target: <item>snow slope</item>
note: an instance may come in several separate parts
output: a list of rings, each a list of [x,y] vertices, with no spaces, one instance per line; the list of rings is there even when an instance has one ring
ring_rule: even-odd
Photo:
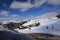
[[[40,26],[36,27],[32,27],[30,31],[29,28],[25,29],[20,29],[22,30],[16,29],[15,30],[21,33],[45,33],[57,35],[60,35],[60,19],[55,17],[54,17],[50,19],[38,19],[32,20],[29,22],[22,25],[28,26],[26,25],[32,24],[36,21],[40,22],[42,24]],[[53,25],[53,30],[52,28]],[[48,26],[48,30],[47,28]]]

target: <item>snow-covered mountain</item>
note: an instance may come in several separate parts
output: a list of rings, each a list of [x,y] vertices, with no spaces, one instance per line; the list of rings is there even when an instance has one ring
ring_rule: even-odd
[[[26,26],[34,24],[35,22],[39,22],[40,24],[40,25],[36,27],[32,27],[30,31],[29,28],[25,29],[20,29],[22,30],[18,29],[14,29],[17,31],[21,33],[45,33],[57,35],[60,35],[60,18],[58,18],[56,17],[57,13],[56,15],[54,14],[56,16],[52,16],[53,15],[48,14],[51,16],[53,17],[50,17],[50,19],[47,15],[45,16],[49,18],[42,18],[43,19],[39,18],[41,19],[38,18],[33,20],[32,18],[29,22],[28,22],[22,25],[25,26]]]
[[[26,22],[28,23],[25,23],[21,26],[26,27],[28,28],[23,29],[14,29],[20,33],[45,33],[57,35],[60,35],[60,18],[59,18],[56,16],[60,14],[58,13],[53,13],[55,12],[51,13],[48,13],[41,16],[39,16],[34,19],[30,19],[26,20],[28,19],[22,21],[28,21]],[[5,20],[6,21],[1,21],[1,24],[3,22],[3,24],[6,24],[10,22],[19,23],[21,22],[21,20],[18,21],[14,20],[7,20],[9,21]],[[41,23],[37,26],[35,26],[37,23]],[[31,25],[32,27],[30,27]],[[33,26],[32,26],[32,25],[33,25]]]

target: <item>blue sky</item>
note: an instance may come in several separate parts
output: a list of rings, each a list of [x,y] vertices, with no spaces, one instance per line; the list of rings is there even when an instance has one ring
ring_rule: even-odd
[[[32,17],[41,16],[43,14],[51,12],[60,12],[60,0],[0,0],[0,18],[27,18]]]

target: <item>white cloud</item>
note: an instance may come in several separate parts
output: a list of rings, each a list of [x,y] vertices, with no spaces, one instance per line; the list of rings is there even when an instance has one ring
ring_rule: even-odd
[[[26,11],[31,8],[33,7],[33,5],[27,2],[26,3],[20,2],[16,2],[16,1],[12,3],[10,7],[14,9],[18,9],[22,11]]]
[[[10,8],[16,9],[20,9],[19,10],[24,12],[25,11],[29,10],[31,8],[37,8],[41,6],[46,2],[48,3],[46,4],[52,4],[53,5],[60,4],[60,0],[34,0],[34,4],[31,3],[31,0],[26,1],[28,2],[23,2],[13,1],[11,5],[10,4]]]
[[[38,18],[50,18],[54,17],[58,14],[60,13],[54,12],[49,12],[47,13],[46,13],[42,15],[37,17]]]
[[[13,18],[20,16],[16,14],[12,14],[12,15],[9,16]]]
[[[56,4],[60,4],[60,0],[48,0],[48,4],[54,4],[52,5]]]
[[[35,0],[34,5],[34,7],[38,7],[42,5],[46,2],[48,1],[46,0]]]
[[[29,10],[29,9],[34,7],[35,8],[40,6],[44,4],[47,0],[35,0],[33,5],[31,2],[30,4],[30,0],[26,1],[28,2],[19,2],[15,1],[11,4],[10,8],[17,9],[19,9],[21,11],[25,11]]]
[[[4,16],[8,16],[9,12],[10,11],[2,11],[1,10],[0,15]]]

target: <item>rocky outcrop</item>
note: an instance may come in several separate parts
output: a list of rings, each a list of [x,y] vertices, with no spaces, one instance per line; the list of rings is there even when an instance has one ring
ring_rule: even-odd
[[[60,18],[60,14],[59,14],[55,17]]]

